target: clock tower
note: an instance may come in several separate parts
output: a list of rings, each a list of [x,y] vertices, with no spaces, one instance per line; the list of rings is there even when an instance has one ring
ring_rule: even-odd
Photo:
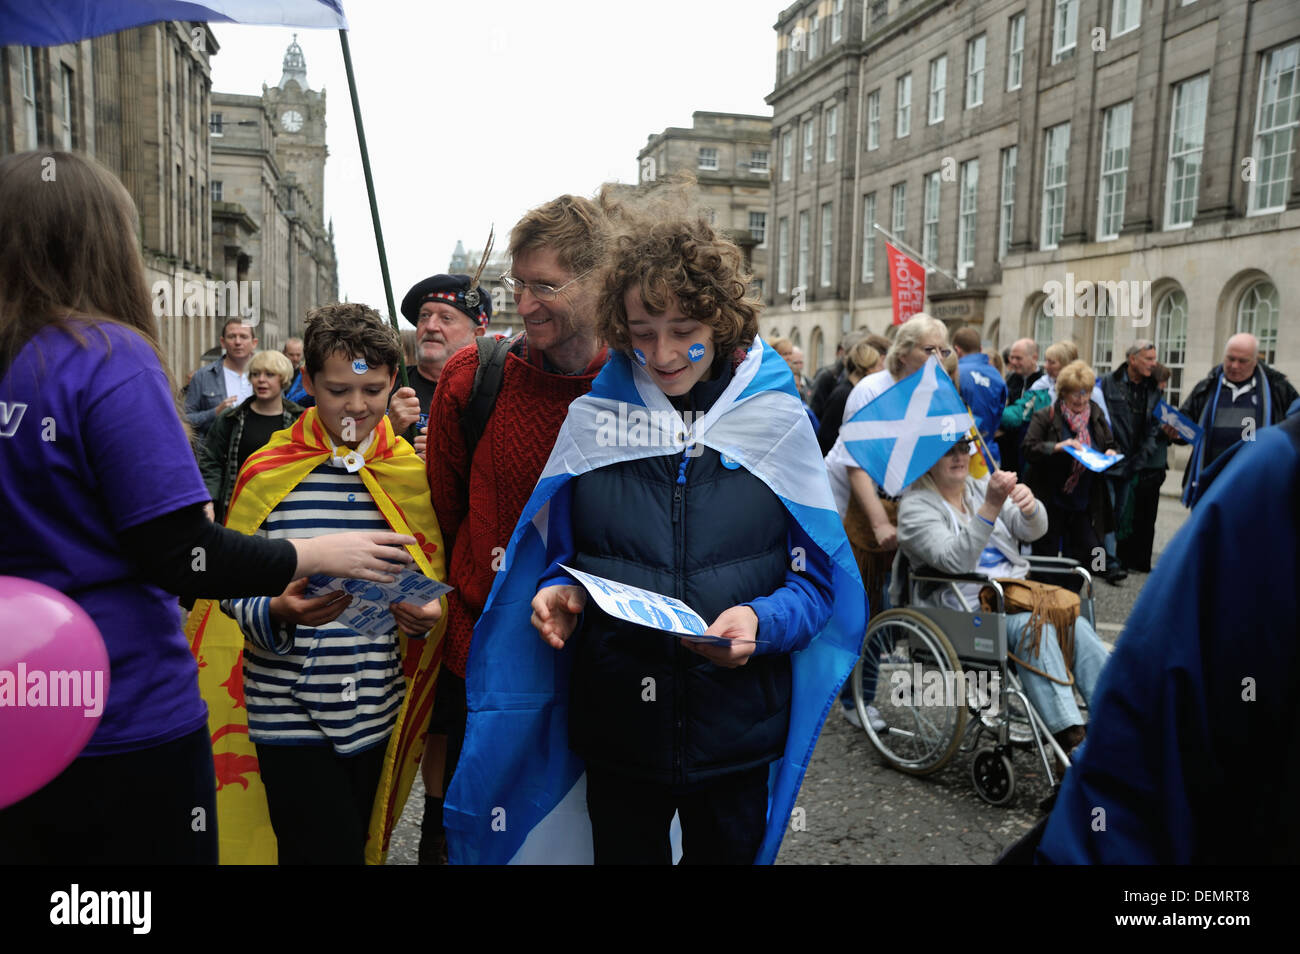
[[[302,197],[307,200],[307,208],[294,206],[296,213],[316,230],[324,230],[324,168],[328,153],[326,145],[326,92],[311,90],[308,84],[305,59],[295,35],[284,56],[282,78],[276,87],[264,88],[264,99],[275,126],[275,158],[282,172],[295,176]]]

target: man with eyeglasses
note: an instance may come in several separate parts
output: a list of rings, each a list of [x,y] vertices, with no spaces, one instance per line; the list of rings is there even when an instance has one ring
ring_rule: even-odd
[[[411,288],[403,299],[400,311],[416,328],[416,364],[407,368],[408,387],[395,390],[390,408],[395,427],[407,421],[412,398],[419,401],[414,449],[422,459],[426,459],[427,423],[437,384],[448,360],[461,349],[473,344],[476,338],[483,335],[491,316],[491,295],[481,286],[473,287],[471,276],[460,274],[440,274],[424,279]]]
[[[528,212],[512,230],[509,246],[513,267],[500,281],[514,296],[525,330],[509,344],[495,403],[472,450],[463,425],[480,364],[478,348],[466,349],[448,359],[439,378],[429,418],[427,466],[433,504],[449,555],[447,582],[455,588],[449,595],[443,666],[424,765],[426,800],[420,851],[420,863],[438,863],[443,850],[442,799],[458,761],[466,724],[465,674],[473,631],[520,515],[539,478],[572,401],[589,391],[608,354],[594,331],[595,268],[600,264],[606,221],[603,204],[567,194]]]

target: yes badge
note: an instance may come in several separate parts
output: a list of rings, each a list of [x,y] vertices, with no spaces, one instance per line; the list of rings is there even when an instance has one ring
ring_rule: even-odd
[[[738,461],[724,453],[720,455],[720,461],[723,467],[729,470],[734,470],[739,468],[740,464]]]
[[[691,346],[688,350],[688,357],[693,362],[697,362],[703,358],[706,350],[704,345],[698,343]]]
[[[354,373],[359,375],[367,373],[369,369],[366,361],[362,358],[356,358],[352,363],[352,370]]]
[[[633,353],[638,364],[644,367],[647,365],[647,360],[643,352],[639,349],[633,349]]]

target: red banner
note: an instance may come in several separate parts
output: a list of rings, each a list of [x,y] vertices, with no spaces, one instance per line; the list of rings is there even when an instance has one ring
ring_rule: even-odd
[[[901,324],[924,310],[925,290],[925,270],[922,265],[894,247],[891,243],[886,242],[893,303],[893,324]]]

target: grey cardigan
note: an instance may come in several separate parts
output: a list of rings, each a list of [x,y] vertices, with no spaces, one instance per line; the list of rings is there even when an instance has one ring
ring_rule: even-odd
[[[1019,542],[1036,540],[1048,531],[1047,508],[1040,502],[1032,517],[1026,517],[1009,498],[1004,502],[995,527],[975,515],[984,500],[989,478],[967,477],[965,491],[965,505],[971,516],[960,530],[955,531],[945,500],[934,490],[911,487],[902,495],[897,516],[898,549],[891,574],[890,599],[893,606],[901,606],[903,597],[902,562],[905,557],[915,573],[930,570],[945,574],[966,574],[978,572],[980,554],[992,543],[1019,570],[1028,571],[1028,562],[1019,552]],[[917,593],[922,602],[929,604],[939,586],[925,583]]]

